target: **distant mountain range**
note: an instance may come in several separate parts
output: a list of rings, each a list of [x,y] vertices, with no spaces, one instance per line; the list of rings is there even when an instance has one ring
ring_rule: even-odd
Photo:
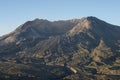
[[[18,79],[23,80],[79,80],[109,80],[114,80],[112,79],[119,80],[120,78],[120,35],[119,37],[120,31],[120,27],[110,24],[95,17],[89,16],[91,17],[84,17],[81,19],[62,20],[58,21],[53,21],[53,22],[46,20],[40,19],[36,19],[32,21],[28,21],[25,23],[21,25],[15,30],[7,35],[1,37],[0,40],[0,80],[5,80],[10,79],[14,80]]]

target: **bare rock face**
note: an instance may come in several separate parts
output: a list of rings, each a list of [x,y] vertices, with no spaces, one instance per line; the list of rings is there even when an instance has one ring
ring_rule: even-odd
[[[0,38],[0,75],[3,75],[3,77],[0,76],[0,78],[4,78],[8,75],[10,79],[13,78],[23,79],[23,77],[27,79],[33,79],[37,80],[41,79],[50,80],[56,79],[60,80],[65,79],[97,79],[118,79],[119,72],[115,72],[119,69],[120,63],[119,64],[120,56],[120,36],[117,34],[120,34],[120,27],[110,24],[95,17],[89,16],[91,17],[84,17],[81,19],[77,19],[54,21],[53,22],[46,20],[40,19],[36,19],[32,21],[28,21],[25,23],[21,25],[14,31],[9,34],[4,36]],[[46,72],[44,76],[43,74],[41,78],[41,72]],[[14,66],[18,66],[16,67],[12,67],[11,69],[11,65]],[[75,72],[71,71],[71,67],[72,68]],[[5,68],[9,68],[9,70],[7,69]],[[13,69],[14,71],[10,70]],[[32,68],[33,70],[30,69]],[[36,74],[33,73],[35,72]],[[92,74],[97,74],[95,75]]]

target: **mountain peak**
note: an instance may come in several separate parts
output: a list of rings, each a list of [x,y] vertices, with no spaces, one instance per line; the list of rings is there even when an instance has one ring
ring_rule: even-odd
[[[91,18],[93,17],[83,17],[82,19],[81,17],[80,23],[79,21],[78,26],[88,29],[92,28],[91,27],[90,23],[91,25]]]
[[[32,21],[34,22],[38,22],[42,21],[43,23],[43,21],[46,22],[50,22],[46,19],[41,19],[37,18]]]
[[[86,17],[82,17],[81,20],[99,20],[99,19],[93,16],[90,16]]]
[[[80,34],[78,33],[83,32],[85,32],[90,30],[96,33],[98,34],[96,35],[102,35],[100,36],[107,34],[105,35],[109,35],[109,36],[111,35],[106,32],[107,31],[112,34],[112,30],[113,30],[117,31],[118,30],[116,29],[120,27],[113,27],[115,25],[112,25],[104,21],[102,21],[102,20],[92,16],[87,16],[89,17],[84,17],[80,19],[80,20],[77,24],[77,25],[73,27],[70,31],[70,35]]]
[[[90,23],[95,24],[97,22],[105,22],[93,16],[87,16],[89,17],[85,17],[81,18],[81,21],[88,21]]]
[[[74,26],[72,30],[70,30],[70,35],[73,34],[71,35],[78,34],[80,32],[85,31],[92,28],[92,26],[93,28],[92,23],[96,21],[97,18],[91,16],[89,17],[85,17],[81,18],[75,27]]]

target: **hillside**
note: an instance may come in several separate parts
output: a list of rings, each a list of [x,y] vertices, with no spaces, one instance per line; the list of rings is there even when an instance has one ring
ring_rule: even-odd
[[[91,17],[84,17],[80,19],[65,20],[55,21],[52,22],[47,20],[40,19],[36,19],[32,21],[28,21],[25,23],[19,26],[16,30],[12,32],[7,35],[1,37],[0,40],[0,78],[4,80],[6,79],[10,79],[14,80],[16,79],[25,80],[27,79],[32,80],[54,80],[52,79],[61,80],[73,80],[77,79],[84,80],[90,80],[94,79],[99,80],[105,80],[110,79],[110,80],[114,79],[119,80],[120,78],[120,35],[119,37],[120,31],[120,27],[108,23],[95,17],[89,16]]]

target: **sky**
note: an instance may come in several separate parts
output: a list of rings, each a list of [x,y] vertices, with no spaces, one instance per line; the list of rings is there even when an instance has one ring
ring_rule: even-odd
[[[70,19],[79,18],[90,16],[94,16],[105,21],[115,25],[120,25],[120,0],[0,0],[0,36],[7,34],[15,29],[20,25],[26,22],[27,21],[34,20],[35,18],[51,20],[51,21],[60,20],[66,20]]]

